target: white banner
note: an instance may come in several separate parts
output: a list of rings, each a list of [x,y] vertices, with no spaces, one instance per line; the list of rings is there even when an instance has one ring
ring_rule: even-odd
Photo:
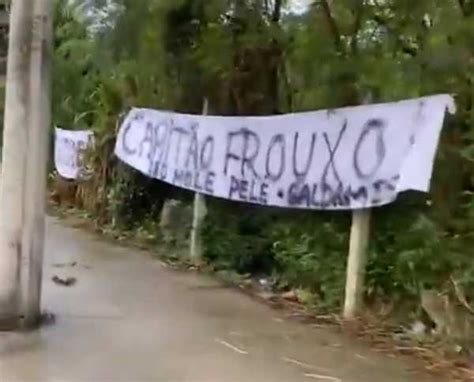
[[[117,139],[115,153],[124,162],[148,176],[197,192],[232,200],[273,206],[312,209],[354,209],[384,205],[395,200],[398,193],[408,190],[428,192],[434,159],[446,109],[454,113],[454,101],[448,94],[398,102],[266,117],[225,117],[189,115],[145,109],[133,109],[123,121]]]
[[[78,179],[83,171],[82,156],[83,151],[93,142],[93,132],[86,130],[80,130],[74,131],[70,130],[66,130],[59,128],[55,128],[55,141],[54,156],[55,166],[59,174],[63,177],[69,179]]]

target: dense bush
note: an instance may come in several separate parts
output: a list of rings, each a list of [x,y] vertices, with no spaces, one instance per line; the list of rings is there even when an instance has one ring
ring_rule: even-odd
[[[279,282],[281,286],[301,288],[309,291],[314,294],[320,306],[339,307],[344,295],[344,290],[348,244],[349,223],[346,216],[339,216],[335,219],[332,215],[312,212],[314,213],[299,217],[289,217],[273,227],[273,252],[277,262],[276,267],[279,276]]]
[[[159,221],[162,205],[171,193],[168,185],[156,182],[146,177],[142,174],[132,169],[121,166],[120,171],[115,177],[113,184],[108,188],[107,201],[107,219],[112,222],[114,227],[118,229],[127,229],[137,228],[144,221],[148,219]]]
[[[75,1],[57,0],[55,32],[54,120],[56,124],[74,128],[91,127],[96,134],[97,144],[89,159],[94,178],[84,186],[92,202],[83,204],[104,223],[111,223],[121,229],[137,228],[145,221],[157,220],[162,201],[167,197],[191,200],[190,195],[121,167],[112,154],[119,115],[132,106],[139,106],[199,113],[205,96],[210,100],[210,113],[226,115],[269,114],[359,104],[369,93],[374,101],[389,101],[441,92],[456,94],[458,114],[447,121],[440,147],[431,197],[409,196],[391,206],[373,210],[372,236],[367,274],[367,302],[417,300],[421,288],[445,289],[452,277],[474,292],[474,268],[470,256],[474,242],[473,165],[474,161],[473,28],[474,8],[471,1],[444,0],[336,1],[317,0],[304,14],[290,13],[292,1],[232,0],[112,0],[104,12],[103,1],[90,0],[85,3],[92,6],[86,14],[72,5]],[[218,268],[272,276],[280,288],[301,288],[311,292],[316,303],[326,307],[339,308],[342,300],[350,221],[349,214],[340,214],[267,209],[209,199],[209,214],[204,235],[206,259]]]
[[[271,273],[274,263],[271,232],[274,212],[269,209],[250,207],[238,204],[232,205],[226,201],[214,200],[209,203],[209,214],[206,220],[203,232],[203,239],[205,246],[204,258],[215,265],[217,269],[235,270],[241,273]]]
[[[265,208],[250,208],[221,201],[211,203],[204,236],[206,249],[205,258],[219,269],[234,270],[241,273],[265,274],[274,280],[278,289],[300,288],[313,294],[315,303],[324,308],[339,309],[343,300],[350,226],[350,215],[345,213],[279,211]],[[431,208],[422,196],[409,195],[400,199],[399,204],[372,210],[372,230],[366,279],[366,301],[369,305],[390,301],[394,303],[403,301],[413,308],[419,305],[419,290],[433,288],[441,290],[449,285],[451,277],[457,279],[467,291],[472,290],[474,266],[466,249],[471,235],[468,231],[462,236],[443,231],[433,220]]]

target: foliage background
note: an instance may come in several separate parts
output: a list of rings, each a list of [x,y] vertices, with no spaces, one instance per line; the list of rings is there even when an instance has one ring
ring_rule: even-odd
[[[88,159],[94,168],[94,177],[82,186],[78,203],[102,223],[124,231],[148,228],[158,237],[156,223],[163,200],[171,196],[188,202],[191,197],[188,193],[145,178],[118,163],[111,153],[120,114],[133,105],[195,113],[200,113],[204,97],[209,99],[212,114],[231,115],[262,115],[359,104],[370,98],[373,102],[389,101],[441,92],[455,95],[459,112],[447,121],[437,160],[431,196],[407,195],[390,207],[374,210],[366,299],[373,307],[382,302],[417,301],[421,288],[445,288],[451,276],[473,291],[474,267],[472,263],[474,202],[473,195],[474,127],[474,2],[470,0],[315,0],[306,12],[293,14],[290,0],[91,0],[78,4],[64,0],[56,0],[54,103],[54,123],[70,128],[90,127],[95,131],[98,143]],[[270,277],[280,289],[301,288],[311,293],[313,303],[324,309],[339,309],[342,302],[350,215],[341,213],[336,214],[267,209],[210,199],[209,216],[205,231],[206,259],[217,268]]]

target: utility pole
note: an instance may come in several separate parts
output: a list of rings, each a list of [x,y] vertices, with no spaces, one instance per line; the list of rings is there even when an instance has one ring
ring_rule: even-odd
[[[26,157],[28,150],[29,108],[29,82],[32,12],[32,0],[16,0],[12,2],[10,19],[9,42],[7,65],[5,109],[3,138],[2,169],[0,185],[0,330],[13,330],[19,325],[19,273],[22,248],[23,205],[25,190],[25,183]]]
[[[53,32],[51,0],[35,0],[35,5],[33,9],[33,21],[30,68],[30,113],[28,137],[29,144],[28,155],[26,162],[26,172],[24,202],[24,216],[21,255],[21,315],[23,319],[23,326],[29,328],[37,325],[40,317],[41,289],[45,230],[45,213],[47,178],[48,146],[48,134],[51,123],[51,72],[52,38]]]

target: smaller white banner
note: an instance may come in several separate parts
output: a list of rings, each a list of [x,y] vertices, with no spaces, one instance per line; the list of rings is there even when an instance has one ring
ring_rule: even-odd
[[[93,144],[93,132],[89,130],[80,130],[74,131],[70,130],[66,130],[59,128],[55,128],[55,142],[54,159],[56,169],[61,176],[68,179],[78,179],[83,171],[82,155],[84,151],[89,145]]]

